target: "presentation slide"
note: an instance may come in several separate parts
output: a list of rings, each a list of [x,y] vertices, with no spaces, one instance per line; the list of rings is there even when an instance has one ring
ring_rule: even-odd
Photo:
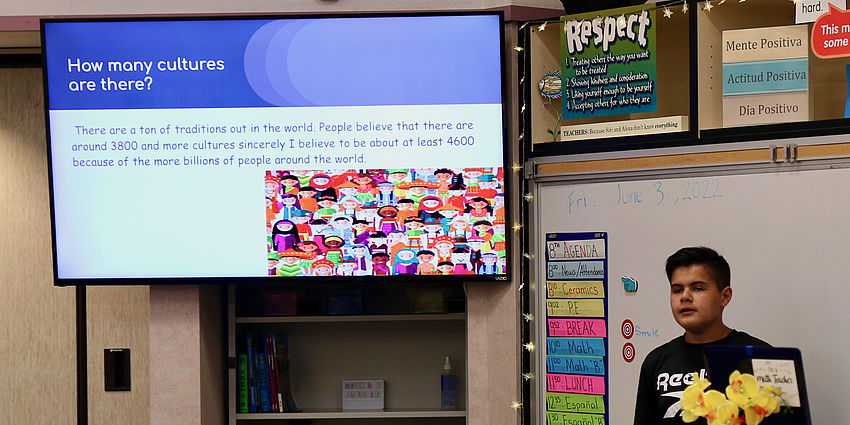
[[[57,274],[59,279],[301,276],[468,275],[505,275],[506,269],[501,35],[500,16],[493,15],[407,16],[297,19],[245,19],[114,21],[45,21],[43,27]]]

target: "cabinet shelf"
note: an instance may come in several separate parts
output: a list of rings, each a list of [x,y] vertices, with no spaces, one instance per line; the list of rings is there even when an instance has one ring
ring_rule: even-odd
[[[251,333],[257,346],[262,346],[264,334],[285,335],[287,339],[290,383],[293,395],[302,411],[290,413],[237,413],[237,369],[229,370],[229,425],[283,424],[299,420],[315,421],[315,425],[460,425],[466,422],[466,312],[394,314],[404,310],[397,304],[407,302],[402,293],[373,295],[368,315],[324,315],[260,316],[257,307],[260,292],[231,287],[228,311],[229,341],[228,355],[233,358],[246,353],[246,334]],[[352,379],[384,379],[387,390],[383,410],[342,410],[342,381]],[[440,376],[445,356],[451,356],[457,384],[455,410],[440,410]],[[306,309],[312,312],[321,309]]]
[[[308,323],[331,322],[382,322],[405,321],[430,321],[465,320],[467,314],[463,313],[450,313],[446,314],[418,314],[396,315],[365,315],[333,316],[292,316],[236,317],[236,324],[264,324],[287,323]]]
[[[465,417],[466,411],[458,410],[452,411],[448,410],[410,409],[390,409],[375,411],[371,410],[361,411],[346,411],[327,409],[310,409],[302,412],[292,413],[258,413],[236,414],[236,420],[245,420],[298,419],[366,419],[389,418],[432,418]]]

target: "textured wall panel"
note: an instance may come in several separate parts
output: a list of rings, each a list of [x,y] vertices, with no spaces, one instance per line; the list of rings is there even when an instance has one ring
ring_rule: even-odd
[[[0,253],[0,360],[0,388],[4,388],[4,396],[0,398],[0,424],[76,424],[76,409],[75,305],[73,288],[53,287],[48,186],[41,69],[0,69]]]

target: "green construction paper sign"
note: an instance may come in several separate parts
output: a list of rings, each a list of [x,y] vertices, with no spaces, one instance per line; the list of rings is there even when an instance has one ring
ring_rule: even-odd
[[[571,119],[657,111],[656,91],[656,16],[653,4],[637,6],[561,17],[562,100],[563,120]]]

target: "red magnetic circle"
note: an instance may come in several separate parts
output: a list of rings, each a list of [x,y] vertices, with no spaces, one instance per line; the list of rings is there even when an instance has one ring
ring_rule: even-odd
[[[630,343],[626,343],[623,347],[622,352],[623,358],[627,363],[631,363],[634,359],[635,357],[635,347]]]
[[[634,326],[631,320],[627,319],[625,319],[622,323],[621,327],[621,331],[622,335],[625,339],[631,339],[634,334]]]

